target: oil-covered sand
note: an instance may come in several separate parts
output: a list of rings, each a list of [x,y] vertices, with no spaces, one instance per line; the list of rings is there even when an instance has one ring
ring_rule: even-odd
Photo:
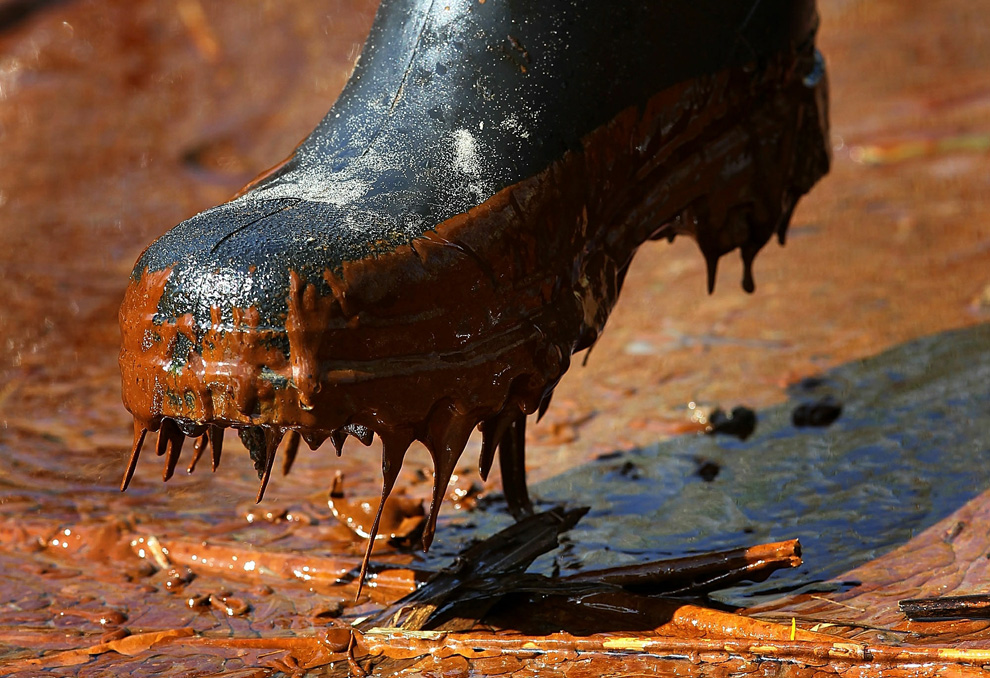
[[[530,428],[529,470],[536,496],[591,504],[595,511],[572,535],[561,565],[615,562],[655,554],[801,535],[807,545],[805,568],[763,584],[763,591],[811,585],[896,545],[984,489],[985,427],[985,330],[912,345],[860,367],[854,362],[911,339],[990,320],[990,80],[990,29],[974,3],[822,1],[821,48],[828,60],[832,93],[834,171],[797,208],[786,248],[767,247],[756,262],[756,295],[740,291],[741,266],[723,262],[715,295],[706,296],[704,262],[692,242],[652,243],[639,252],[620,302],[586,366],[568,372],[544,421]],[[348,443],[340,460],[328,449],[301,453],[291,476],[274,478],[259,508],[254,468],[233,437],[219,472],[179,473],[165,486],[152,455],[140,465],[127,495],[116,492],[132,433],[119,401],[117,312],[131,265],[145,244],[175,223],[232,195],[246,180],[279,160],[320,119],[345,80],[373,15],[366,3],[289,2],[240,8],[181,2],[75,2],[0,5],[0,493],[0,660],[96,644],[102,636],[173,628],[287,635],[326,625],[337,600],[354,593],[333,588],[334,568],[352,569],[363,548],[330,514],[325,493],[336,469],[345,472],[349,493],[376,494],[381,450]],[[183,650],[150,659],[108,653],[63,672],[201,673],[264,665],[263,651]],[[842,417],[829,429],[794,429],[787,420],[787,386],[850,361],[824,383],[846,404]],[[758,409],[757,433],[745,442],[694,436],[689,401],[701,408],[745,404]],[[502,524],[496,500],[481,514],[446,509],[429,560],[402,554],[386,558],[436,567],[474,532],[450,524]],[[414,450],[399,485],[428,496],[427,453]],[[285,553],[271,576],[246,565],[243,555]],[[472,442],[455,485],[470,491],[480,441]],[[711,484],[696,477],[697,456],[716,461],[721,469]],[[204,539],[217,547],[207,567],[202,564]],[[162,543],[172,548],[163,569],[155,557]],[[633,461],[640,479],[620,474],[625,461]],[[751,593],[737,590],[728,599],[746,604]],[[392,597],[384,582],[372,595]],[[660,442],[686,430],[690,438]]]

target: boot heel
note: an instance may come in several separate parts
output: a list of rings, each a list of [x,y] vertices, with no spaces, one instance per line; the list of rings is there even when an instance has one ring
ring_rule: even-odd
[[[691,144],[662,146],[637,174],[647,187],[642,202],[631,213],[626,223],[654,224],[654,230],[644,236],[633,224],[628,228],[633,238],[673,240],[677,235],[689,235],[697,241],[708,267],[707,284],[709,293],[714,291],[718,259],[738,247],[744,264],[742,286],[748,293],[756,290],[751,267],[757,253],[775,233],[783,245],[795,203],[829,170],[831,159],[828,131],[827,84],[822,57],[810,44],[796,55],[787,54],[762,67],[759,77],[753,69],[712,77],[710,82],[682,93],[673,109],[685,111],[675,123],[661,117],[662,126],[679,125],[683,135],[693,140]]]

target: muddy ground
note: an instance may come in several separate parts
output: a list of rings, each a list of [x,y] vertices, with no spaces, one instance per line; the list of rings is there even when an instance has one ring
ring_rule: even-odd
[[[303,453],[292,476],[274,479],[260,511],[251,507],[256,483],[247,456],[232,448],[218,473],[177,477],[163,487],[158,466],[144,459],[126,496],[115,492],[131,439],[130,418],[120,405],[116,314],[132,264],[144,246],[173,224],[232,195],[248,179],[283,158],[323,115],[345,81],[372,19],[375,3],[338,0],[235,3],[68,0],[57,2],[1,0],[0,19],[0,554],[4,575],[0,580],[0,658],[78,646],[107,631],[100,615],[112,608],[134,629],[227,624],[235,631],[318,626],[320,604],[299,584],[283,590],[248,580],[229,597],[249,601],[254,617],[210,616],[185,606],[186,596],[218,593],[218,583],[170,583],[165,572],[149,573],[121,540],[123,535],[153,535],[196,543],[206,538],[269,544],[306,554],[360,553],[328,515],[323,496],[335,469],[345,471],[350,490],[371,495],[377,488],[379,450],[349,442],[341,460],[327,450]],[[704,263],[693,242],[649,243],[636,257],[621,300],[583,369],[576,365],[565,377],[543,422],[530,428],[530,477],[538,481],[615,451],[639,448],[696,429],[689,405],[762,408],[784,401],[788,384],[920,336],[990,321],[990,55],[990,23],[972,0],[822,0],[820,42],[831,80],[834,170],[797,208],[786,248],[769,245],[756,261],[756,294],[741,291],[739,260],[723,260],[715,295],[705,293]],[[410,460],[406,483],[415,494],[429,486],[416,473],[429,459],[422,448]],[[466,465],[458,481],[469,488],[475,472]],[[14,627],[37,630],[31,638],[10,636]],[[443,554],[444,517],[436,544]]]

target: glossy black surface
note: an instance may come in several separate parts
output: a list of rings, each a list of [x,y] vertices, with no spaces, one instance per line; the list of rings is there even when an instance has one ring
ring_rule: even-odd
[[[767,581],[719,592],[716,597],[733,605],[748,606],[793,591],[829,591],[842,585],[831,579],[902,544],[954,511],[990,484],[990,468],[985,462],[990,445],[990,324],[914,340],[871,358],[842,365],[813,385],[794,387],[791,402],[759,412],[758,431],[744,442],[725,436],[682,436],[572,470],[531,488],[536,499],[549,503],[567,502],[591,505],[591,510],[570,535],[576,548],[558,559],[563,571],[604,567],[795,538],[801,539],[804,562],[800,568],[780,571]],[[841,418],[825,428],[798,428],[791,422],[791,412],[800,402],[829,395],[845,405]],[[699,457],[717,463],[722,471],[709,483],[695,475]],[[630,464],[636,474],[621,471]],[[553,566],[544,560],[542,572]]]
[[[806,0],[655,2],[421,2],[386,0],[381,6],[359,64],[339,100],[286,166],[242,197],[184,221],[157,241],[141,256],[132,275],[174,267],[158,310],[163,321],[191,312],[199,324],[208,323],[211,307],[219,307],[228,322],[231,306],[259,308],[263,325],[278,327],[284,322],[290,269],[323,288],[322,271],[411,242],[445,220],[478,205],[502,189],[543,170],[568,150],[580,152],[580,138],[631,106],[640,106],[658,91],[701,75],[753,62],[810,39],[816,22],[813,3]]]

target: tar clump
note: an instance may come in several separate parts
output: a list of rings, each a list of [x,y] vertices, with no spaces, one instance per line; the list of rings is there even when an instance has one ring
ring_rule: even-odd
[[[826,396],[816,401],[804,403],[795,408],[792,413],[792,422],[795,427],[824,427],[828,426],[838,419],[841,415],[843,407],[841,403],[831,396]]]
[[[756,414],[752,409],[742,406],[737,406],[728,414],[719,408],[714,410],[709,417],[706,432],[710,434],[722,434],[734,436],[744,441],[755,432],[757,420]]]
[[[713,482],[718,475],[721,469],[720,465],[716,462],[708,459],[697,458],[696,460],[699,465],[694,474],[698,476],[705,482]]]

